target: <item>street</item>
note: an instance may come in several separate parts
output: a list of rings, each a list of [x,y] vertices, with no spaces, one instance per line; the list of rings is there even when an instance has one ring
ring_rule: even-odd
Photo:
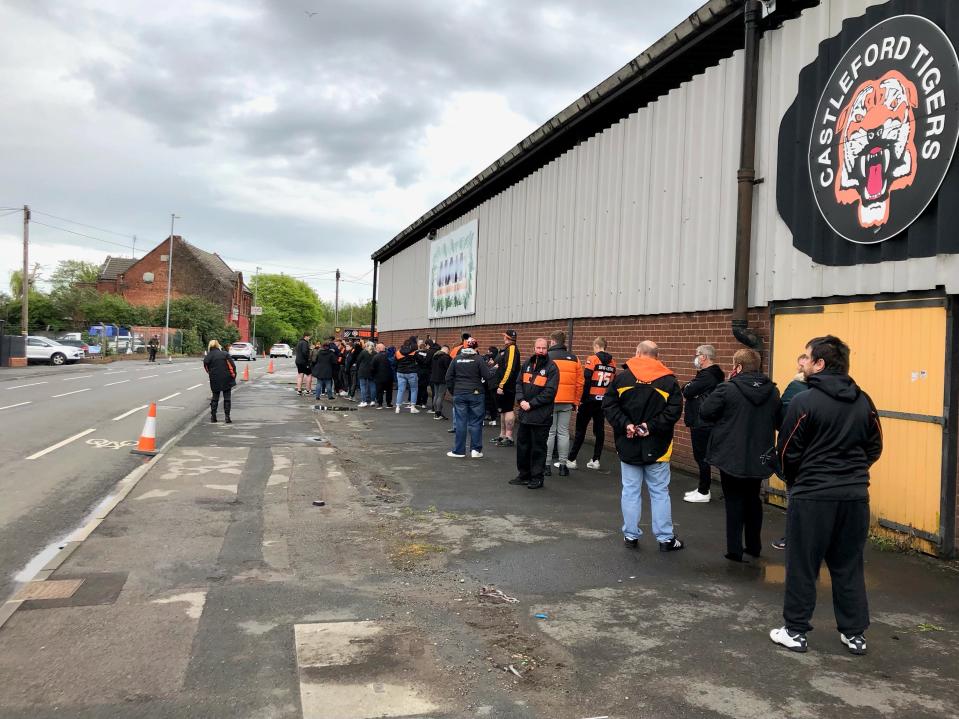
[[[5,500],[0,505],[0,599],[7,599],[27,563],[76,527],[116,482],[145,460],[129,452],[141,433],[149,402],[158,401],[158,446],[192,420],[209,400],[208,382],[199,358],[166,363],[135,360],[99,365],[80,364],[61,367],[38,365],[0,372],[0,492]],[[30,579],[31,570],[22,573],[19,582]]]

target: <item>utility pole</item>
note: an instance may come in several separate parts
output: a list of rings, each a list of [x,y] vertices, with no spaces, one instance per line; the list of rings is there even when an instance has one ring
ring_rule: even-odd
[[[132,237],[132,252],[131,254],[133,259],[135,259],[135,249],[137,237],[134,234]]]
[[[335,305],[334,326],[334,330],[339,324],[338,320],[339,302],[339,290],[341,274],[339,269],[337,267],[335,277]]]
[[[30,207],[24,204],[23,211],[24,215],[23,220],[23,256],[22,279],[21,325],[21,335],[28,336],[29,316],[29,288],[30,284],[29,263],[29,223],[31,216]]]
[[[178,218],[175,213],[171,213],[171,224],[168,255],[168,278],[166,302],[165,341],[164,340],[168,363],[172,363],[172,358],[170,354],[169,339],[170,315],[170,307],[172,279],[173,243],[174,221]]]
[[[254,306],[258,306],[257,302],[258,298],[258,275],[261,268],[257,265],[256,269],[254,287],[254,300],[253,302]],[[257,315],[253,313],[252,322],[253,320],[252,343],[254,347],[254,353],[256,350],[256,345],[255,341],[256,337],[256,319]]]

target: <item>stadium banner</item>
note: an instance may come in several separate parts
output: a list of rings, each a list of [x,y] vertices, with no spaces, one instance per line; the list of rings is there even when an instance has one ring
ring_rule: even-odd
[[[478,220],[472,221],[430,242],[429,249],[430,272],[429,276],[428,319],[434,319],[475,314],[476,273],[477,259]]]

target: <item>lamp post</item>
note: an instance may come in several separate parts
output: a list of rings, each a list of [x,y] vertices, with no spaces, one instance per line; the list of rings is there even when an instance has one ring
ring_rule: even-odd
[[[257,303],[258,295],[258,275],[261,268],[257,265],[256,269],[254,287],[254,297],[253,304],[258,307]],[[252,343],[254,348],[254,352],[256,352],[256,319],[257,315],[253,313],[252,318],[253,327],[252,328]]]
[[[180,218],[171,212],[171,224],[168,255],[168,278],[166,300],[165,340],[165,345],[168,363],[172,363],[172,357],[170,353],[169,340],[170,314],[171,289],[172,283],[172,272],[174,225],[175,220]]]

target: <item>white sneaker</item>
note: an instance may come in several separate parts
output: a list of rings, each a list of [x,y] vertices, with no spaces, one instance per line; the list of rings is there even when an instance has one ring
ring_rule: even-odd
[[[365,408],[367,405],[367,403],[365,402],[360,402],[358,406],[360,408]]]
[[[472,450],[471,453],[471,458],[483,458],[484,454],[480,451]]]
[[[774,629],[769,632],[769,637],[773,642],[781,645],[794,652],[803,653],[807,651],[808,646],[805,634],[801,633],[792,633],[784,626],[777,629]]]
[[[399,404],[398,403],[395,407],[395,413],[398,414],[400,413],[401,408]]]
[[[446,456],[453,458],[463,458],[467,455],[463,454],[459,454],[452,451],[448,451]]]
[[[339,396],[344,397],[348,395],[348,392],[344,390],[342,390],[339,392]]]
[[[414,406],[410,406],[410,412],[413,413],[421,413],[419,412],[421,411]]]
[[[567,469],[577,469],[577,462],[574,460],[566,460],[565,462]],[[559,468],[562,462],[557,462],[553,463],[553,467]]]
[[[683,498],[685,502],[696,503],[708,503],[711,499],[711,492],[702,495],[698,490],[693,490],[686,493]]]
[[[587,468],[591,469],[596,470],[600,469],[600,462],[597,460],[591,460],[587,462]]]

